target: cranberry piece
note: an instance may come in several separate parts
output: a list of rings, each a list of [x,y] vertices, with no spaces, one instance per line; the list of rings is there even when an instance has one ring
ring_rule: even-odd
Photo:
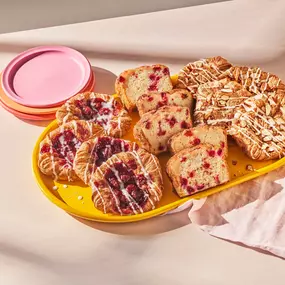
[[[188,182],[186,178],[180,177],[180,183],[182,187],[186,187],[188,183]]]
[[[126,189],[128,192],[128,193],[132,193],[131,192],[136,190],[137,189],[136,185],[132,184],[131,184],[127,186]]]
[[[201,142],[199,138],[195,138],[193,141],[194,146],[195,145],[199,145]]]
[[[131,176],[127,174],[122,174],[124,175],[121,175],[120,179],[121,177],[121,179],[124,183],[128,182],[131,178]]]
[[[173,127],[177,122],[176,118],[175,117],[171,117],[173,118],[167,119],[167,121],[169,124],[172,129]]]
[[[197,190],[201,190],[204,189],[205,185],[204,184],[201,184],[196,186],[197,188]]]
[[[191,194],[196,191],[195,190],[193,187],[189,186],[186,187],[188,188],[186,188],[188,193]]]
[[[131,160],[127,163],[128,167],[131,167],[129,168],[133,170],[137,169],[137,165],[135,160]]]
[[[196,172],[192,171],[190,172],[189,173],[189,177],[192,178],[194,177],[195,173]]]
[[[188,97],[187,94],[183,93],[182,95],[181,93],[181,98],[184,99],[186,99]]]
[[[150,85],[148,89],[150,91],[156,91],[157,89],[157,87],[156,83],[151,85]]]
[[[159,130],[157,134],[159,136],[163,136],[167,133],[166,132],[165,130],[162,130],[161,123],[161,121],[159,121]]]
[[[165,67],[163,70],[163,74],[165,75],[169,75],[169,69]]]
[[[42,153],[46,153],[50,152],[50,146],[46,144],[44,145],[43,145],[40,151]]]
[[[221,148],[224,148],[225,147],[225,143],[223,142],[221,142]]]
[[[215,155],[215,151],[214,150],[210,150],[209,149],[208,154],[210,157],[214,157]]]
[[[180,125],[181,125],[181,128],[187,129],[189,127],[187,122],[183,121],[182,121]]]
[[[185,162],[186,161],[186,157],[182,157],[180,160],[180,162]]]
[[[210,164],[206,162],[203,164],[203,166],[205,169],[209,169],[210,168]]]
[[[149,96],[147,100],[150,102],[153,101],[154,98],[151,96]]]
[[[185,133],[185,136],[189,136],[189,137],[193,135],[192,131],[191,130],[187,130]]]
[[[119,77],[119,82],[121,83],[125,82],[125,78],[122,76]]]
[[[217,153],[220,157],[221,156],[223,151],[221,150],[223,149],[218,149]]]
[[[75,106],[79,108],[82,108],[84,105],[83,100],[75,100]]]
[[[161,67],[157,66],[158,67],[153,67],[153,71],[155,72],[159,72],[161,69]]]
[[[220,184],[220,182],[219,175],[216,175],[215,178],[216,183]]]
[[[63,132],[64,140],[68,143],[72,141],[75,136],[74,135],[71,130],[68,130]]]
[[[146,130],[147,129],[150,129],[151,125],[151,122],[149,121],[147,121],[145,125]]]
[[[99,114],[102,115],[109,115],[111,111],[110,109],[106,108],[102,108],[99,110]]]
[[[160,108],[166,105],[166,102],[164,101],[159,101],[157,105],[158,108]]]
[[[149,79],[153,81],[156,80],[156,75],[154,74],[150,74],[149,77]]]
[[[159,145],[158,149],[161,151],[164,151],[166,149],[165,146]]]
[[[163,92],[162,91],[161,96],[162,100],[164,101],[168,101],[167,93]]]
[[[118,188],[120,186],[118,180],[114,177],[110,178],[108,180],[111,185],[115,188]]]
[[[137,182],[140,187],[144,185],[147,185],[147,181],[146,177],[142,174],[140,174],[136,176],[136,178]]]

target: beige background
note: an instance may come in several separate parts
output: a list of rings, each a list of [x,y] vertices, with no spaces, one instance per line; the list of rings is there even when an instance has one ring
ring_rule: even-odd
[[[75,285],[79,284],[126,285],[161,284],[230,285],[283,285],[285,277],[284,260],[256,252],[209,236],[188,223],[187,211],[174,215],[165,216],[134,224],[118,225],[108,225],[96,223],[84,223],[73,218],[54,206],[42,195],[33,178],[31,171],[31,153],[36,139],[44,128],[19,120],[0,108],[0,173],[1,177],[0,198],[0,284],[7,285],[29,284],[34,285]],[[74,46],[88,56],[95,70],[98,82],[97,91],[112,92],[112,86],[115,76],[125,69],[142,64],[161,62],[170,66],[172,73],[176,73],[183,64],[201,57],[220,54],[232,61],[243,64],[258,64],[267,70],[277,73],[285,80],[284,59],[284,19],[285,5],[283,1],[253,1],[249,2],[229,2],[112,19],[80,24],[9,34],[0,36],[0,65],[1,69],[19,52],[31,46],[43,44],[64,44]]]
[[[194,6],[217,2],[221,2],[224,0],[146,0],[142,1],[136,0],[47,0],[0,0],[0,33],[15,32],[15,31],[39,28],[67,24],[89,21],[108,18],[131,15],[177,8]]]

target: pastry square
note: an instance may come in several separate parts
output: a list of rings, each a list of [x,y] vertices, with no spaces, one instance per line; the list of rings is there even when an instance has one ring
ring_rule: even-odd
[[[227,157],[228,152],[227,135],[225,130],[221,127],[209,126],[203,125],[205,126],[198,126],[188,129],[182,131],[172,136],[168,142],[168,148],[170,152],[174,154],[184,149],[195,146],[201,144],[210,144],[219,150],[217,152],[224,152]]]
[[[191,116],[190,113],[189,108],[185,107],[169,106],[165,106],[158,109],[144,114],[134,127],[133,131],[134,137],[138,142],[141,147],[154,154],[158,154],[167,151],[167,143],[170,137],[179,132],[192,126]]]
[[[64,104],[59,108],[56,114],[57,121],[61,124],[66,123],[73,120],[84,120],[92,122],[98,124],[103,127],[108,135],[115,137],[122,137],[129,129],[131,125],[131,119],[127,112],[124,108],[121,102],[110,95],[91,92],[84,93],[78,94],[70,99]]]
[[[227,182],[230,180],[230,176],[224,152],[219,153],[219,149],[215,148],[211,145],[205,144],[201,144],[191,148],[185,149],[177,153],[172,157],[169,160],[166,167],[166,170],[170,178],[177,193],[181,197],[192,195],[196,193],[219,185]]]
[[[120,74],[116,81],[115,86],[116,93],[119,95],[123,103],[127,110],[132,111],[136,106],[137,99],[142,95],[146,93],[151,91],[162,92],[166,92],[172,90],[173,88],[172,82],[170,77],[170,73],[168,67],[160,64],[149,66],[143,66],[133,69],[127,70]]]
[[[230,81],[229,79],[222,79],[224,80],[210,82],[202,85],[198,88],[195,110],[194,111],[194,125],[207,125],[218,126],[222,127],[226,129],[231,125],[237,107],[241,105],[243,101],[252,96],[251,93],[244,89],[242,85],[234,81]]]
[[[141,149],[140,150],[131,152],[119,153],[112,156],[104,163],[100,166],[92,176],[90,183],[93,191],[92,199],[94,202],[95,207],[105,213],[108,213],[116,215],[131,215],[140,214],[154,209],[162,196],[163,188],[161,170],[158,159],[153,155]]]
[[[175,106],[188,107],[191,111],[192,109],[193,103],[193,99],[192,94],[188,91],[184,89],[174,89],[168,92],[151,92],[141,95],[138,99],[136,105],[140,116],[150,111],[155,110],[163,106]]]
[[[255,160],[266,160],[277,159],[285,156],[285,107],[281,106],[275,115],[271,115],[271,105],[266,101],[262,99],[263,95],[259,94],[245,101],[236,111],[235,117],[231,127],[229,133],[235,140],[237,143],[245,152],[249,157]]]
[[[100,166],[106,161],[113,155],[121,152],[125,152],[138,150],[139,147],[136,143],[121,139],[117,138],[107,137],[101,136],[103,137],[96,137],[85,142],[80,146],[76,154],[73,167],[77,175],[85,184],[89,184],[90,179],[93,174],[99,166]]]
[[[40,171],[44,174],[52,177],[56,180],[66,180],[70,181],[79,180],[73,168],[73,162],[77,151],[83,142],[93,137],[105,135],[104,129],[100,126],[86,121],[79,120],[77,121],[73,121],[62,125],[48,134],[40,144],[38,163]]]
[[[232,66],[227,60],[220,56],[214,57],[203,59],[188,64],[179,72],[178,77],[178,81],[177,88],[184,88],[189,90],[193,95],[195,99],[197,90],[200,85],[206,83],[216,80],[228,69]]]

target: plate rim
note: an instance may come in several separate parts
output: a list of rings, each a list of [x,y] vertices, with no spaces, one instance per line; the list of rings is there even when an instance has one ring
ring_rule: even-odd
[[[106,217],[99,216],[84,212],[76,209],[70,206],[62,201],[54,195],[52,193],[47,187],[43,181],[40,177],[41,173],[38,167],[38,157],[39,145],[43,138],[54,128],[58,126],[56,120],[54,120],[46,127],[38,138],[33,150],[32,159],[32,168],[34,177],[40,189],[47,198],[54,204],[66,212],[72,215],[83,219],[88,220],[99,222],[110,223],[120,223],[135,222],[147,219],[164,214],[169,211],[174,209],[186,202],[192,199],[200,199],[222,191],[227,189],[238,185],[244,182],[251,180],[285,165],[285,157],[282,158],[266,166],[230,181],[227,183],[184,198],[182,198],[176,201],[166,205],[160,207],[142,214],[126,216],[122,216],[110,215],[106,214]]]

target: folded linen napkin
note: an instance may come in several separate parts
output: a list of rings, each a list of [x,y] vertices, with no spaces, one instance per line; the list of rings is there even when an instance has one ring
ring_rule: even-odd
[[[264,250],[285,259],[285,166],[270,173],[250,181],[200,200],[193,200],[193,204],[189,213],[189,217],[192,223],[196,224],[204,231],[213,236],[235,242],[240,243],[253,248]]]

